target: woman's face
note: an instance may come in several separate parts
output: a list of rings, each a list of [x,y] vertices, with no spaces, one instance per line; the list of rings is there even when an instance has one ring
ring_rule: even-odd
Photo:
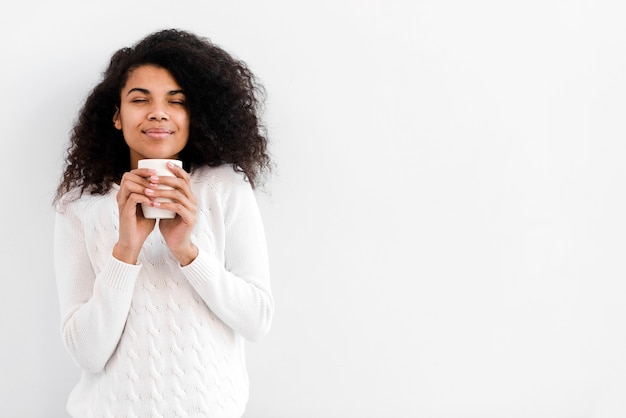
[[[120,107],[115,113],[113,120],[115,127],[122,131],[125,140],[130,149],[131,168],[137,168],[137,161],[146,158],[170,158],[175,159],[187,143],[189,134],[189,114],[185,102],[185,93],[167,69],[151,65],[145,65],[136,68],[129,73],[128,79],[121,92],[121,102]]]

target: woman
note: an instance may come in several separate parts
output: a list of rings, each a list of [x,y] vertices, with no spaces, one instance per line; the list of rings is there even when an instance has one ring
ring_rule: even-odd
[[[269,332],[274,306],[270,288],[268,263],[264,231],[253,190],[270,166],[266,137],[258,117],[261,89],[246,65],[207,40],[185,31],[166,30],[151,34],[132,47],[115,52],[101,82],[91,92],[81,110],[71,136],[64,173],[55,198],[58,209],[55,228],[55,265],[62,319],[61,332],[65,347],[84,372],[66,404],[73,417],[118,416],[185,416],[242,417],[248,397],[248,383],[243,340],[255,341]],[[182,159],[183,167],[167,166],[174,176],[157,176],[155,170],[137,168],[139,159]],[[143,216],[141,203],[176,212],[174,219],[150,219]],[[170,202],[157,202],[157,198],[169,198]]]

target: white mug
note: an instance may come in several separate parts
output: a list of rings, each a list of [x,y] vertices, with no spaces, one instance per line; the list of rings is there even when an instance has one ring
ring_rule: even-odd
[[[138,161],[138,168],[147,168],[155,170],[157,176],[173,176],[173,174],[167,167],[167,163],[170,162],[182,168],[182,161],[171,159],[143,159]],[[151,206],[148,204],[142,204],[142,210],[145,218],[156,219],[171,219],[177,216],[175,212],[156,207]],[[154,201],[161,202],[169,202],[172,200],[165,198],[158,198]],[[169,186],[159,185],[157,189],[171,189]]]

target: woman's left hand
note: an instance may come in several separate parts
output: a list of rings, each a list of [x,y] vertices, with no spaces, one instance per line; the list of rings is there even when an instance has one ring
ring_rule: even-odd
[[[198,254],[198,249],[191,241],[191,234],[197,219],[197,200],[191,190],[190,175],[183,169],[168,162],[168,169],[176,176],[161,176],[150,178],[151,186],[148,196],[152,199],[152,204],[156,207],[175,212],[176,216],[172,219],[160,219],[159,228],[163,237],[171,252],[183,266],[192,262]],[[156,197],[168,198],[172,202],[155,202]],[[156,189],[158,185],[170,186],[172,190]]]

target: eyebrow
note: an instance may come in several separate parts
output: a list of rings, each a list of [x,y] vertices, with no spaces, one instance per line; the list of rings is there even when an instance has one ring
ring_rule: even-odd
[[[143,94],[149,95],[150,91],[147,89],[136,87],[138,88],[133,88],[128,91],[127,96],[134,92],[139,92]],[[179,94],[183,94],[184,96],[184,90],[180,89],[178,90],[172,90],[167,93],[170,97],[171,96]]]

